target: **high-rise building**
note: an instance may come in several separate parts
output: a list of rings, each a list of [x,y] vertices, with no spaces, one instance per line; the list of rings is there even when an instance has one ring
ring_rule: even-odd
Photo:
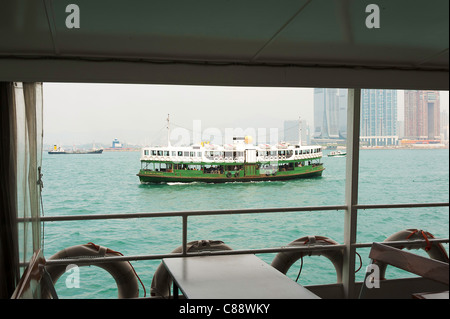
[[[404,104],[405,102],[405,137],[411,139],[418,139],[433,140],[440,139],[440,95],[438,91],[424,90],[407,90],[405,93]]]
[[[360,141],[364,144],[371,146],[381,146],[398,145],[397,117],[397,90],[361,89],[361,110],[360,133]]]
[[[323,88],[314,88],[314,130],[313,137],[316,139],[346,139],[347,90],[345,89]]]

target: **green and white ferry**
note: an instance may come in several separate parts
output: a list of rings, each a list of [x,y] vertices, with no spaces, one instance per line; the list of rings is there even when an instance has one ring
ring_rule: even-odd
[[[195,182],[223,183],[228,182],[273,181],[321,176],[324,169],[322,161],[322,146],[304,146],[300,144],[294,145],[282,142],[276,145],[261,144],[253,145],[250,137],[233,137],[233,144],[215,145],[208,143],[195,144],[188,147],[177,147],[168,145],[167,147],[143,147],[141,155],[141,168],[138,174],[141,183]]]

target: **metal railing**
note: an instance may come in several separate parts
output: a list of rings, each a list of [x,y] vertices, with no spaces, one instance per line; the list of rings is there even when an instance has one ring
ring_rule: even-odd
[[[187,211],[152,212],[136,213],[108,214],[98,214],[78,216],[74,215],[68,216],[43,216],[40,218],[41,222],[53,222],[76,221],[117,219],[182,217],[182,253],[176,253],[145,255],[118,256],[108,257],[88,257],[67,259],[51,260],[47,260],[47,265],[53,265],[70,264],[74,263],[82,265],[116,261],[129,261],[152,260],[166,258],[206,255],[260,254],[299,251],[341,250],[346,249],[346,245],[342,244],[336,245],[308,245],[300,247],[286,246],[268,248],[228,250],[220,251],[201,251],[189,253],[187,247],[188,217],[193,216],[252,214],[295,212],[328,211],[342,211],[348,208],[344,205],[338,205],[334,206],[317,206],[295,207],[267,208],[238,209],[205,211],[201,210]],[[354,205],[356,209],[362,210],[369,209],[404,208],[445,207],[449,207],[449,203],[420,203],[416,204],[386,204]],[[384,244],[395,246],[417,245],[419,243],[426,243],[425,239],[421,240],[409,240],[390,242],[384,242]],[[362,248],[371,247],[372,243],[353,243],[352,248]],[[429,239],[428,242],[444,243],[448,243],[450,238],[442,238],[438,239]],[[18,222],[26,222],[32,220],[29,218],[20,218]]]

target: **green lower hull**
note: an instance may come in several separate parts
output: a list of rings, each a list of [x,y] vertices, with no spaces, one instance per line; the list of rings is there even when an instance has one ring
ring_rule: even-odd
[[[191,171],[175,170],[172,172],[149,172],[141,170],[138,175],[141,183],[156,183],[179,182],[183,182],[187,183],[192,182],[218,183],[235,182],[271,181],[286,180],[321,176],[324,169],[322,165],[314,167],[305,167],[300,170],[286,171],[280,171],[273,174],[249,175],[246,176],[244,172],[240,172],[240,174],[206,174],[201,171]]]

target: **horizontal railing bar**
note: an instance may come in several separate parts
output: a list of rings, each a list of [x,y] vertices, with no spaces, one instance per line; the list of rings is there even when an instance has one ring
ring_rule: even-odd
[[[187,252],[186,254],[180,253],[159,254],[151,255],[120,256],[102,257],[89,257],[77,258],[63,259],[47,260],[45,264],[50,265],[84,264],[86,265],[106,262],[156,260],[165,258],[188,257],[218,255],[256,254],[263,254],[285,252],[316,251],[345,249],[345,245],[312,245],[310,246],[286,246],[270,248],[254,249],[229,250],[215,251],[209,251]],[[420,244],[426,244],[427,242],[421,238],[417,240],[391,241],[382,243],[391,246],[412,246]],[[359,243],[351,245],[354,247],[359,248],[367,248],[371,247],[373,243]],[[428,242],[435,243],[448,243],[450,238],[441,239],[428,239]]]
[[[282,252],[311,251],[336,250],[344,249],[346,245],[313,245],[309,246],[300,246],[302,247],[287,246],[270,248],[252,249],[231,250],[211,251],[207,251],[187,252],[186,254],[180,253],[175,253],[151,255],[123,256],[95,257],[71,258],[64,259],[46,260],[46,265],[84,264],[92,264],[106,262],[129,261],[136,261],[160,259],[165,258],[188,257],[219,255],[257,254],[275,253]]]
[[[87,220],[116,219],[147,218],[158,217],[176,217],[206,215],[221,215],[242,214],[265,213],[295,212],[314,211],[344,210],[348,207],[344,205],[336,205],[334,206],[316,206],[294,207],[268,208],[240,209],[204,211],[206,210],[196,211],[149,212],[137,213],[107,214],[99,214],[76,216],[78,215],[60,216],[41,216],[39,220],[43,222],[64,221]],[[368,209],[403,208],[439,207],[449,206],[449,202],[445,203],[429,203],[407,204],[379,204],[355,205],[355,208],[363,210]],[[32,221],[35,219],[28,217],[23,218],[17,218],[18,222],[27,222]]]
[[[369,204],[365,205],[360,204],[353,206],[357,209],[363,210],[368,209],[374,209],[395,208],[411,208],[432,207],[442,207],[449,206],[449,202],[442,202],[440,203],[421,203],[413,204],[415,203],[397,204]]]
[[[310,211],[344,210],[348,207],[344,205],[339,205],[335,206],[317,206],[295,207],[265,208],[239,209],[219,210],[213,210],[209,211],[205,210],[195,211],[183,211],[135,213],[107,214],[81,215],[83,216],[72,215],[66,216],[44,216],[40,217],[40,221],[44,222],[57,221],[91,220],[110,219],[125,219],[136,218],[159,217],[180,217],[187,216],[210,215],[219,215],[242,214],[265,213],[293,212]],[[18,222],[27,222],[32,220],[32,218],[18,218]]]

